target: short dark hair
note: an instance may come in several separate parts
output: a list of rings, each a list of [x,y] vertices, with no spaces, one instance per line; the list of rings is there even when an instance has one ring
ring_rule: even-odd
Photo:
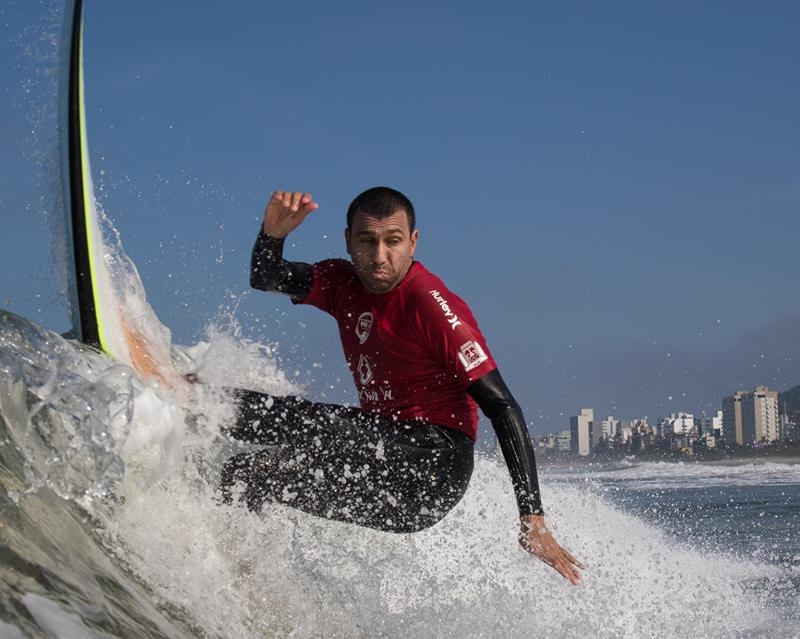
[[[347,212],[347,228],[351,230],[354,216],[360,212],[378,219],[384,219],[400,211],[405,211],[408,221],[409,231],[413,232],[415,228],[415,214],[413,205],[408,197],[396,190],[389,187],[377,186],[366,190],[357,196],[350,205]]]

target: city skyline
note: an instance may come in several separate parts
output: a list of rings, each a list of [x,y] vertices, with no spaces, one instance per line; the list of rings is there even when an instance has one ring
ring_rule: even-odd
[[[620,418],[627,421],[645,420],[656,421],[680,414],[691,414],[709,418],[721,411],[726,398],[740,393],[751,394],[761,389],[765,389],[778,395],[800,388],[800,383],[781,390],[776,389],[757,383],[749,390],[739,388],[719,398],[719,404],[716,408],[712,407],[708,410],[702,409],[698,411],[693,409],[688,404],[681,408],[664,413],[655,413],[651,414],[643,413],[613,413],[601,410],[587,404],[582,405],[565,419],[571,420],[576,414],[580,415],[580,411],[587,409],[594,411],[596,415],[601,415],[605,418]],[[549,428],[544,426],[538,430],[547,433],[551,433],[558,429]],[[780,407],[782,414],[784,408]],[[528,426],[534,427],[533,423]]]
[[[797,405],[789,412],[788,406],[780,407],[779,393],[764,386],[756,386],[752,392],[738,391],[721,399],[721,408],[713,415],[696,416],[688,411],[660,417],[652,424],[645,418],[619,419],[615,416],[596,417],[592,407],[581,408],[580,413],[571,417],[569,430],[550,431],[545,438],[538,438],[539,442],[546,441],[545,447],[553,447],[583,457],[590,457],[597,453],[599,446],[615,448],[621,447],[633,454],[649,448],[672,449],[676,447],[694,454],[696,445],[701,445],[705,451],[720,447],[727,448],[733,445],[748,447],[775,444],[779,442],[795,442],[799,439]],[[793,390],[800,390],[800,385]]]

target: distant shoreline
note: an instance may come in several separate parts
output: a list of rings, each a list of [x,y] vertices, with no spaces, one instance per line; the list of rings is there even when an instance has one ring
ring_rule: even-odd
[[[632,464],[641,463],[694,463],[708,465],[728,465],[735,466],[751,464],[761,465],[767,463],[794,465],[800,465],[800,451],[794,447],[788,450],[779,450],[740,452],[730,454],[708,455],[664,454],[624,455],[595,455],[584,457],[567,454],[560,454],[550,452],[543,454],[537,449],[537,461],[542,465],[555,466],[580,464],[585,465],[616,463],[628,463]]]
[[[787,464],[791,465],[800,464],[800,456],[790,456],[770,455],[766,456],[734,457],[711,460],[692,460],[702,464],[721,465],[735,465],[772,463]]]

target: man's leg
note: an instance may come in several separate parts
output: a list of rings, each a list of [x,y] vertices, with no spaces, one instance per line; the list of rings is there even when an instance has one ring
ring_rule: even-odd
[[[314,403],[296,396],[274,396],[249,390],[235,389],[233,395],[236,402],[236,421],[232,427],[223,431],[237,440],[268,445],[275,445],[299,440],[309,433],[309,426],[319,425],[319,421],[327,419],[327,415],[348,409],[341,406]]]
[[[284,503],[318,516],[396,532],[412,532],[432,525],[441,519],[464,495],[472,469],[472,443],[466,436],[443,428],[422,423],[409,424],[375,419],[351,408],[309,402],[298,398],[272,398],[247,391],[239,394],[238,422],[228,433],[237,438],[272,445],[271,449],[238,455],[230,459],[223,470],[223,497],[232,500],[232,488],[238,484],[244,486],[240,498],[253,510],[258,510],[266,500]]]

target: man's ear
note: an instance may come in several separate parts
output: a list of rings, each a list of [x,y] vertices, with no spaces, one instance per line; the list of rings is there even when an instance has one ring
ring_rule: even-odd
[[[352,255],[350,244],[351,240],[351,236],[350,229],[345,227],[344,231],[346,244],[346,250],[348,255]]]
[[[419,236],[419,231],[420,230],[416,229],[411,233],[410,238],[411,249],[410,253],[413,258],[414,253],[415,253],[417,241]]]

